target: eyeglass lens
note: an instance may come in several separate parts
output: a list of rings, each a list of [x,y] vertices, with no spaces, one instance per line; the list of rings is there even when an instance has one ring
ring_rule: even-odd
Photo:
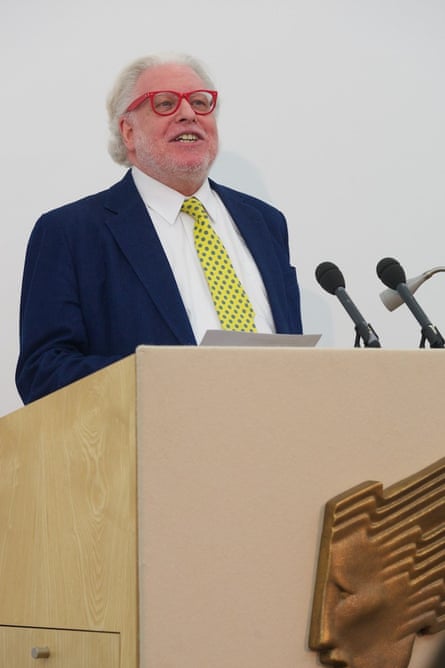
[[[177,110],[181,102],[182,97],[185,97],[196,114],[208,114],[213,110],[215,102],[212,94],[206,91],[195,91],[191,93],[187,93],[182,95],[169,91],[163,91],[153,95],[151,99],[153,109],[157,114],[166,115],[173,113]]]

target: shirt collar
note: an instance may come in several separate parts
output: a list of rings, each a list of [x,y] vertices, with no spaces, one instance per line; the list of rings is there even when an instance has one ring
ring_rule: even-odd
[[[180,193],[144,173],[136,167],[132,166],[132,175],[137,189],[147,208],[157,212],[164,219],[170,224],[174,224],[178,217],[183,202],[186,198]],[[206,209],[211,219],[215,220],[217,214],[218,206],[216,195],[210,187],[208,178],[202,185],[193,195],[199,199]]]

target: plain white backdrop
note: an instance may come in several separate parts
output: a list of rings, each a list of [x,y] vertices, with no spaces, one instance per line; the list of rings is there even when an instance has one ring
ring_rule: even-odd
[[[118,72],[132,59],[155,51],[187,51],[201,59],[212,73],[221,96],[220,123],[221,153],[211,173],[215,179],[274,203],[288,218],[292,259],[297,267],[301,287],[305,333],[322,333],[320,347],[352,348],[355,334],[353,324],[336,298],[322,291],[313,274],[320,261],[331,260],[342,269],[348,292],[387,348],[417,348],[420,340],[420,327],[405,306],[390,314],[378,298],[383,287],[374,270],[381,257],[396,256],[410,278],[445,262],[444,234],[445,206],[445,99],[443,77],[445,58],[445,4],[440,0],[227,0],[218,4],[202,0],[179,1],[105,0],[3,0],[0,25],[2,104],[1,250],[2,254],[0,357],[2,371],[0,415],[22,406],[13,381],[18,348],[18,311],[22,268],[27,239],[40,213],[113,184],[124,172],[108,158],[105,98]],[[439,273],[415,293],[422,306],[441,332],[445,334],[445,275]]]

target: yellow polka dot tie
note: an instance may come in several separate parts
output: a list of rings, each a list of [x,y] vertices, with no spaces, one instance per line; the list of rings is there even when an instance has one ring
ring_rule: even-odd
[[[194,237],[195,245],[211,294],[222,328],[226,330],[249,332],[255,332],[255,313],[248,297],[237,275],[223,243],[214,230],[203,204],[195,196],[184,200],[181,210],[191,216],[194,220]]]

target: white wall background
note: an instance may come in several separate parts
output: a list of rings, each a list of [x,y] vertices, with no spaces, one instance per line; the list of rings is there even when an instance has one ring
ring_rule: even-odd
[[[292,258],[298,269],[302,293],[305,332],[322,332],[321,347],[349,348],[354,342],[354,326],[336,298],[322,291],[314,279],[314,269],[324,259],[336,262],[344,274],[348,292],[377,331],[385,348],[417,348],[420,338],[419,326],[405,306],[390,314],[378,298],[383,287],[375,273],[377,260],[390,255],[400,260],[409,278],[445,262],[443,223],[445,219],[445,104],[444,81],[445,49],[445,2],[438,0],[226,0],[217,4],[206,0],[75,0],[1,0],[0,29],[0,57],[2,154],[0,247],[2,251],[0,354],[0,415],[22,406],[13,381],[18,348],[18,310],[21,275],[26,242],[34,222],[43,211],[106,187],[118,179],[124,171],[108,158],[105,98],[119,70],[132,59],[151,52],[177,50],[191,52],[206,63],[221,93],[220,130],[222,151],[212,172],[214,178],[274,203],[285,212],[289,223]],[[445,334],[445,275],[437,274],[416,295],[433,322]]]

